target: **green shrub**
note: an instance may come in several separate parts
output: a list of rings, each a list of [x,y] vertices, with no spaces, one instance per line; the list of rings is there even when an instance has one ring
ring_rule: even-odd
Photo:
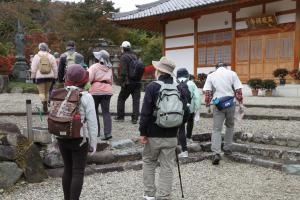
[[[275,81],[270,79],[265,79],[267,80],[263,80],[262,87],[263,89],[268,90],[272,90],[276,88],[277,86],[276,82]]]
[[[145,65],[151,65],[153,60],[159,60],[161,58],[162,54],[162,38],[160,37],[152,37],[147,44],[142,52],[142,58]]]
[[[27,83],[14,81],[10,81],[8,85],[8,92],[9,92],[14,88],[22,88],[24,94],[25,93],[32,93],[37,94],[38,92],[36,85],[36,84],[31,83]]]
[[[255,78],[257,79],[250,79],[247,84],[248,84],[248,86],[252,89],[258,89],[262,88],[263,84],[263,83],[262,79],[261,79]]]

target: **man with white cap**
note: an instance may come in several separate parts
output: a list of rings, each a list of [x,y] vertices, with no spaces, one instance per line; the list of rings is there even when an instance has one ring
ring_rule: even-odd
[[[140,130],[140,140],[143,145],[144,143],[143,158],[143,172],[144,194],[144,199],[149,200],[169,200],[171,195],[173,176],[173,168],[175,165],[175,151],[177,144],[177,138],[178,126],[166,128],[161,126],[157,120],[161,114],[158,110],[158,95],[163,99],[162,89],[171,86],[178,91],[180,100],[185,107],[181,107],[181,111],[186,110],[187,100],[185,95],[186,93],[180,84],[173,82],[177,80],[171,76],[174,76],[173,72],[176,66],[174,62],[163,56],[159,61],[153,61],[152,63],[156,69],[155,74],[157,81],[151,82],[146,88],[141,114],[139,132]],[[156,170],[158,159],[160,163],[160,171],[158,179],[158,187],[155,186],[155,168]],[[175,106],[176,102],[169,100],[169,107]],[[165,113],[167,120],[168,118],[168,113]],[[171,117],[172,113],[169,113],[169,120]]]
[[[126,41],[124,41],[121,46],[122,55],[120,59],[121,69],[121,77],[120,82],[121,86],[121,90],[118,97],[117,110],[117,115],[114,119],[116,120],[114,121],[124,121],[125,111],[125,103],[127,99],[131,94],[132,98],[132,111],[133,109],[132,117],[131,119],[133,124],[136,124],[138,120],[139,114],[140,97],[141,89],[141,85],[140,80],[133,80],[129,78],[129,68],[132,67],[133,60],[134,61],[138,59],[135,53],[131,50],[131,46],[130,42]]]

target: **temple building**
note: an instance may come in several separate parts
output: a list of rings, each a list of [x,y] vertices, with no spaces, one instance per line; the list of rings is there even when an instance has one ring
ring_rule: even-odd
[[[236,71],[240,78],[245,83],[251,78],[274,79],[273,71],[278,68],[285,68],[288,70],[299,69],[300,55],[300,0],[160,0],[155,2],[142,5],[138,5],[136,10],[124,13],[117,13],[112,16],[112,20],[116,23],[123,26],[148,30],[149,31],[161,32],[163,36],[163,54],[169,57],[175,61],[179,67],[186,67],[191,74],[208,73],[214,70],[214,65],[218,62],[223,62],[228,64],[232,70]]]

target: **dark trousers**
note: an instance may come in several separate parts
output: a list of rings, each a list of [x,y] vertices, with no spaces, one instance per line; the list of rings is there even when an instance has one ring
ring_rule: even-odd
[[[182,151],[187,151],[187,145],[186,138],[188,138],[190,139],[192,135],[192,133],[194,122],[194,113],[191,113],[188,118],[187,122],[182,124],[179,129],[178,137],[180,145],[181,145],[182,149]],[[187,127],[186,125],[187,123]]]
[[[132,118],[133,120],[137,120],[139,116],[140,95],[141,93],[141,84],[139,83],[131,83],[122,87],[118,97],[117,110],[117,114],[118,118],[124,118],[125,114],[125,102],[130,95],[132,96],[132,104],[133,109]]]
[[[64,170],[63,174],[62,181],[64,196],[64,200],[79,200],[82,188],[87,157],[89,147],[88,143],[84,143],[81,147],[80,144],[83,139],[58,139],[58,143],[60,151],[61,152],[64,164]]]
[[[190,113],[187,123],[186,132],[186,138],[191,139],[193,129],[194,125],[194,119],[195,113]]]
[[[100,103],[103,117],[104,130],[104,134],[105,136],[109,136],[111,135],[112,127],[112,123],[110,111],[109,112],[110,107],[110,103],[111,95],[93,95],[93,98],[95,103],[96,115],[98,126],[98,136],[100,136],[100,129],[99,114],[99,110],[98,108]]]

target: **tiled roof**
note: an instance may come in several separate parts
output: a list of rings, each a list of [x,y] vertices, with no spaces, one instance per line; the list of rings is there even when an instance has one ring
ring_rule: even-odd
[[[112,19],[114,21],[131,20],[158,15],[162,15],[164,14],[192,8],[195,8],[223,2],[230,1],[228,0],[159,0],[154,2],[142,5],[136,5],[137,9],[129,12],[119,13],[117,13],[113,14]]]

